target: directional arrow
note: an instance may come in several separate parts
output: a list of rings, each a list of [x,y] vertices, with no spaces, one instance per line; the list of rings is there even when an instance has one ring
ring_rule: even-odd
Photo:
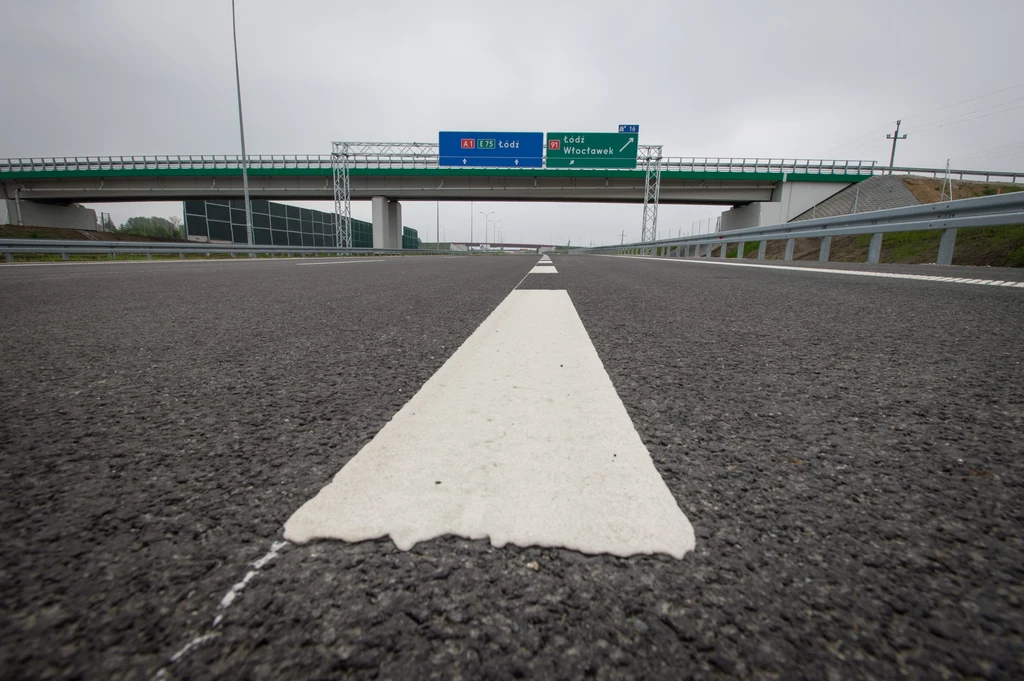
[[[635,141],[635,140],[636,139],[631,137],[620,149],[620,153],[627,147]]]
[[[465,165],[467,163],[467,159],[465,157],[462,162]]]
[[[575,163],[575,159],[571,159],[573,160],[570,160],[569,165],[573,165]]]
[[[518,158],[517,160],[516,158],[514,162],[517,167],[519,164]]]

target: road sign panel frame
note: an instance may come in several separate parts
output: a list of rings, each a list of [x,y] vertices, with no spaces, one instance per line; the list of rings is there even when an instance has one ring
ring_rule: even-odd
[[[536,132],[485,132],[463,131],[439,131],[438,158],[439,167],[539,168],[543,167],[544,145],[544,133]]]
[[[636,133],[598,132],[547,132],[545,145],[547,168],[570,168],[635,169],[637,164],[639,137]]]

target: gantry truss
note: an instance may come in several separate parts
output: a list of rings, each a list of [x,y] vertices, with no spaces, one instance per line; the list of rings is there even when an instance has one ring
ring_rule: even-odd
[[[653,242],[657,236],[657,222],[663,149],[662,145],[639,145],[639,160],[643,165],[645,172],[645,186],[641,237],[640,242]]]

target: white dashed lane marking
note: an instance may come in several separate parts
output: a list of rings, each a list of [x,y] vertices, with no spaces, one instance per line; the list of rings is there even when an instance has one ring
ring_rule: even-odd
[[[556,274],[558,273],[554,265],[545,254],[532,269],[527,274]]]
[[[942,277],[938,276],[839,269],[789,266],[734,262],[728,260],[712,259],[676,258],[664,258],[644,256],[606,256],[610,257],[618,257],[675,262],[733,266],[792,271],[797,272],[807,272],[857,276],[957,283],[1009,287],[1024,288],[1024,281],[1010,281],[968,278]]]
[[[448,534],[474,539],[490,538],[492,545],[563,547],[591,554],[607,553],[620,556],[661,553],[680,558],[695,547],[694,531],[654,466],[565,290],[514,290],[377,435],[315,497],[298,509],[285,525],[285,539],[299,543],[329,538],[354,542],[389,536],[402,551],[418,543]]]

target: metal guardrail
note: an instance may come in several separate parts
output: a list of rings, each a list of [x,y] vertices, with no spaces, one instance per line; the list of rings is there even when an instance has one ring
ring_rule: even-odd
[[[832,236],[871,234],[867,263],[875,264],[879,261],[883,235],[887,233],[926,230],[942,230],[937,264],[951,264],[957,229],[1024,224],[1024,191],[1007,194],[966,199],[763,226],[647,242],[581,249],[573,253],[622,254],[692,256],[709,256],[715,246],[721,245],[720,257],[726,257],[728,244],[737,243],[741,254],[747,242],[760,242],[758,260],[764,260],[767,241],[786,240],[785,260],[792,260],[795,238],[817,238],[821,240],[819,261],[827,263]]]
[[[5,254],[6,262],[11,263],[15,254],[61,254],[63,260],[69,260],[71,255],[89,255],[106,254],[111,259],[116,259],[117,255],[145,255],[151,259],[154,254],[177,256],[183,259],[188,255],[228,254],[232,256],[243,255],[253,257],[261,255],[337,256],[354,255],[452,255],[469,254],[446,250],[306,247],[262,245],[254,246],[220,243],[63,240],[26,239],[0,239],[0,253]]]

